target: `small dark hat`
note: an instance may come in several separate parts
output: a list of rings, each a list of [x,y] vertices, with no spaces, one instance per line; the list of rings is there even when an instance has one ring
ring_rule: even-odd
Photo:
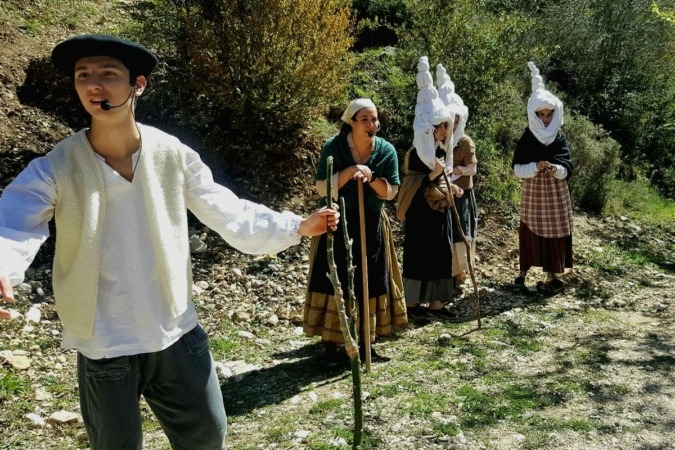
[[[135,42],[108,35],[100,35],[92,34],[76,36],[61,42],[54,47],[51,57],[52,63],[63,72],[69,75],[73,74],[76,62],[81,58],[91,56],[109,56],[120,60],[129,70],[132,77],[139,75],[149,76],[158,61],[155,55],[143,46]]]

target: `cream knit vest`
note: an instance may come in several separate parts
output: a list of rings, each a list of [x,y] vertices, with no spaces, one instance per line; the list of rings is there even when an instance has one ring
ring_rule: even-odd
[[[106,192],[99,160],[86,137],[85,129],[58,143],[47,156],[55,179],[57,195],[55,214],[56,230],[56,249],[53,270],[53,285],[57,312],[65,328],[83,339],[93,336],[96,313],[101,255],[107,249],[101,249],[101,230],[105,215]],[[142,140],[142,148],[134,177],[134,183],[140,183],[144,193],[144,201],[150,227],[147,237],[151,242],[157,264],[148,268],[148,279],[155,278],[161,280],[168,306],[175,318],[185,312],[192,295],[192,276],[187,227],[185,165],[181,143],[175,138],[154,128],[139,124]]]

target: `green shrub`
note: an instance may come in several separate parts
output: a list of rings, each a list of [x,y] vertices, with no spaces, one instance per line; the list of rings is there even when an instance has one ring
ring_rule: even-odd
[[[398,41],[396,29],[410,25],[410,15],[406,4],[406,0],[353,0],[353,6],[357,22],[357,35],[354,48],[358,50],[362,50],[366,48],[389,45],[396,45]]]
[[[216,137],[231,133],[247,136],[263,136],[272,132],[275,138],[306,126],[315,115],[322,114],[331,103],[343,98],[345,85],[352,62],[348,52],[353,40],[350,34],[353,26],[349,0],[231,0],[186,2],[179,0],[162,0],[155,12],[160,17],[154,21],[148,34],[168,42],[173,47],[169,53],[175,57],[168,71],[164,88],[180,99],[182,122],[196,130]],[[167,41],[162,32],[173,37]]]
[[[416,56],[411,63],[415,65],[419,56],[428,55],[434,77],[436,64],[443,64],[456,87],[456,91],[470,109],[472,126],[482,129],[481,121],[491,117],[500,118],[495,112],[506,93],[504,85],[524,80],[523,74],[529,75],[526,63],[543,51],[536,46],[528,48],[521,45],[522,36],[529,32],[532,20],[524,15],[496,13],[490,10],[490,2],[483,0],[461,0],[450,2],[439,0],[414,1],[411,9],[413,16],[413,27],[400,32],[401,41],[408,52]],[[529,77],[526,81],[529,88]]]
[[[489,139],[474,138],[478,163],[478,170],[475,179],[474,188],[479,206],[483,204],[499,205],[507,207],[514,206],[520,198],[520,184],[513,172],[511,164],[512,152],[508,154],[501,150]],[[471,136],[471,132],[467,129],[467,133]]]
[[[589,211],[600,212],[604,207],[611,189],[611,182],[615,179],[620,161],[620,145],[613,139],[600,127],[592,123],[584,116],[567,114],[564,131],[569,141],[574,165],[574,174],[570,180],[570,186],[573,203]]]
[[[373,49],[360,53],[349,81],[348,94],[350,98],[366,97],[371,98],[378,108],[382,128],[378,135],[388,140],[403,154],[410,146],[413,139],[412,125],[414,117],[417,90],[415,82],[416,69],[411,65],[402,67],[401,63],[407,61],[399,50],[390,53],[377,49]]]
[[[675,221],[675,201],[661,197],[653,185],[643,177],[639,177],[629,182],[617,179],[610,183],[610,193],[607,198],[603,211],[604,215],[627,216],[645,223],[656,224],[662,224],[672,229],[672,225]]]

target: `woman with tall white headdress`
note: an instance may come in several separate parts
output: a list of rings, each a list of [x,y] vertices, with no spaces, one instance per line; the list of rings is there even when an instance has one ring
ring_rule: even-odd
[[[560,129],[563,124],[563,104],[557,97],[544,88],[543,81],[536,66],[529,61],[532,81],[532,93],[527,104],[528,124],[516,147],[512,163],[516,176],[523,180],[523,187],[520,211],[519,247],[520,255],[520,272],[514,283],[518,285],[524,285],[530,267],[542,267],[547,276],[545,287],[554,291],[560,291],[564,286],[564,282],[558,277],[567,268],[571,268],[573,264],[572,239],[572,206],[567,181],[572,174],[573,166],[568,141]]]
[[[450,201],[452,195],[461,196],[463,190],[454,184],[447,185],[445,179],[451,175],[453,164],[451,144],[454,114],[439,97],[430,72],[428,59],[425,55],[419,59],[417,79],[418,93],[413,126],[414,132],[413,147],[406,153],[404,171],[405,175],[401,186],[397,208],[397,217],[405,223],[405,231],[403,255],[403,278],[408,314],[413,317],[425,317],[429,315],[443,319],[453,318],[457,315],[444,306],[452,301],[453,291],[452,269],[453,225]],[[428,303],[428,308],[421,306]]]
[[[471,137],[464,132],[469,116],[469,110],[459,95],[455,92],[454,87],[446,70],[442,65],[437,64],[436,79],[441,99],[455,115],[451,147],[453,151],[453,168],[450,180],[464,190],[464,194],[454,200],[463,232],[471,248],[471,264],[473,265],[475,253],[477,232],[477,205],[473,189],[475,176],[477,169],[476,147]],[[455,233],[453,251],[453,272],[454,286],[460,289],[466,279],[469,269],[467,255],[467,249],[459,233]]]
[[[358,183],[363,181],[364,212],[370,322],[370,343],[377,337],[391,334],[394,326],[405,326],[407,322],[402,281],[394,247],[389,220],[384,210],[384,203],[393,199],[398,192],[399,180],[398,157],[393,145],[375,134],[381,129],[377,109],[371,99],[361,98],[351,101],[343,114],[341,131],[326,142],[321,153],[316,175],[316,187],[320,196],[325,197],[327,190],[327,178],[331,176],[334,198],[340,197],[345,200],[345,210],[341,212],[343,219],[334,234],[334,255],[344,299],[348,296],[348,268],[342,227],[346,222],[349,236],[353,241],[351,249],[355,266],[354,289],[361,311],[363,311],[363,278],[361,270],[361,245]],[[338,346],[344,343],[332,284],[328,276],[327,246],[325,234],[323,238],[313,239],[310,252],[309,280],[304,311],[303,328],[307,336],[320,336],[325,348],[324,363],[330,367],[339,363]],[[326,163],[329,156],[333,157],[333,173],[328,175]],[[372,361],[387,359],[371,349]],[[366,328],[360,323],[365,317],[359,311],[359,334]],[[365,347],[361,345],[361,360],[364,361]],[[359,343],[364,343],[365,339],[360,335]]]

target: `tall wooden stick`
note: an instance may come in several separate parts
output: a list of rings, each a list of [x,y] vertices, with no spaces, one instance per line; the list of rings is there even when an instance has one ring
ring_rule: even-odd
[[[370,372],[371,368],[371,352],[370,319],[370,313],[368,279],[367,250],[366,245],[365,212],[363,186],[363,181],[359,179],[358,184],[359,216],[360,220],[361,256],[361,264],[363,291],[363,309],[362,316],[363,344],[365,348],[366,370]]]
[[[346,250],[349,300],[347,303],[347,309],[351,311],[351,316],[349,320],[349,332],[351,337],[358,343],[358,334],[356,325],[359,317],[358,312],[358,304],[354,290],[355,267],[353,264],[353,256],[352,249],[353,239],[349,238],[346,215],[345,213],[343,216],[343,233]],[[350,360],[353,384],[354,416],[355,420],[353,445],[352,449],[355,450],[359,448],[362,442],[364,425],[361,374],[361,363],[358,351]],[[341,211],[346,211],[343,196],[340,200],[340,205]]]
[[[472,260],[471,253],[471,247],[465,235],[461,226],[459,215],[457,211],[454,199],[454,196],[451,192],[451,183],[444,169],[443,174],[448,190],[448,195],[450,198],[450,206],[453,212],[453,216],[456,224],[456,228],[460,235],[466,247],[467,255],[467,263],[474,288],[476,299],[475,305],[477,318],[477,325],[478,329],[481,329],[481,317],[479,292],[475,277],[474,270],[471,260]]]
[[[340,322],[340,326],[345,342],[345,349],[350,359],[359,355],[358,346],[349,332],[349,326],[345,308],[341,285],[338,277],[334,254],[334,236],[333,231],[328,228],[327,233],[327,244],[328,264],[330,272],[328,275],[334,287],[334,296]],[[332,195],[331,176],[327,176],[327,205],[332,205]],[[327,173],[332,175],[333,158],[329,157],[327,161]],[[346,218],[343,214],[343,227],[346,227]]]
[[[342,221],[343,235],[345,240],[348,280],[349,304],[348,306],[352,317],[348,320],[340,282],[338,277],[334,254],[334,238],[332,230],[328,229],[327,234],[327,243],[328,263],[330,271],[329,276],[334,288],[334,296],[337,306],[341,329],[345,343],[345,349],[350,358],[353,384],[354,416],[354,429],[353,450],[359,449],[362,442],[364,425],[363,414],[363,405],[361,375],[361,366],[357,344],[358,336],[356,329],[356,320],[358,320],[358,308],[354,291],[354,277],[355,269],[353,265],[352,246],[353,240],[349,238],[345,206],[343,197],[340,201],[341,212],[343,210]],[[333,157],[329,157],[327,161],[327,204],[332,206],[332,185]]]

